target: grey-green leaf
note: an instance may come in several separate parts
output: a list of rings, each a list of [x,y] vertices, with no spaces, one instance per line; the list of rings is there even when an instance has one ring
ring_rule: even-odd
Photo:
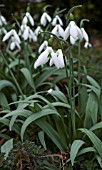
[[[85,142],[81,140],[76,140],[72,143],[70,153],[70,158],[72,166],[74,165],[74,162],[78,152],[80,148]]]

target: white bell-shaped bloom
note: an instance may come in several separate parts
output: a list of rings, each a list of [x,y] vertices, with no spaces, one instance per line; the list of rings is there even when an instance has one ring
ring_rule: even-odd
[[[11,42],[9,46],[11,50],[14,50],[15,47],[18,47],[20,50],[20,44],[21,42],[19,37],[17,33],[13,28],[12,30],[5,34],[4,39],[3,37],[3,42],[9,39],[11,39]]]
[[[10,50],[14,50],[16,46],[19,50],[20,49],[20,45],[16,39],[14,38],[16,37],[12,37],[11,40],[11,42],[9,46]]]
[[[46,21],[51,22],[51,17],[45,12],[44,12],[41,17],[40,22],[41,25],[46,26],[47,23],[48,22]]]
[[[24,41],[25,39],[26,41],[29,37],[29,35],[30,27],[28,26],[27,25],[23,34]]]
[[[87,33],[86,32],[84,28],[81,28],[82,34],[85,41],[86,41],[84,47],[87,48],[92,46],[89,42],[89,38]]]
[[[28,12],[26,12],[26,14],[23,19],[22,21],[22,25],[27,25],[28,21],[29,21],[32,26],[34,26],[34,20],[30,13]]]
[[[28,12],[27,11],[26,15],[31,25],[34,26],[34,20],[30,13]]]
[[[30,27],[26,25],[21,25],[19,32],[19,35],[23,37],[25,41],[26,40],[29,40],[31,43],[31,41],[36,42],[37,41],[37,37],[33,31],[32,32],[32,28],[31,30]]]
[[[34,32],[37,37],[42,31],[43,31],[41,27],[39,25],[35,30]]]
[[[47,47],[44,52],[42,52],[36,61],[34,65],[35,70],[38,66],[40,66],[46,64],[49,60],[49,56],[52,56],[54,53],[53,49],[51,48],[53,47]]]
[[[4,16],[0,15],[0,26],[6,25],[7,23],[7,22]]]
[[[61,19],[58,15],[56,15],[52,22],[52,25],[55,26],[57,24],[61,24],[59,25],[63,26],[63,23]]]
[[[64,63],[63,54],[61,49],[59,49],[55,52],[57,53],[53,53],[55,54],[51,56],[53,57],[50,59],[50,65],[51,67],[54,63],[55,65],[57,68],[57,69],[62,68],[65,66]]]
[[[70,35],[74,40],[75,38],[75,41],[79,39],[82,40],[83,38],[83,37],[82,33],[80,29],[76,24],[74,21],[70,21],[70,22],[68,26],[65,30],[65,32],[64,39],[67,40]],[[72,40],[72,42],[73,42],[73,41]]]
[[[48,47],[48,41],[45,40],[41,45],[38,50],[39,53],[43,52],[41,51],[44,50]]]
[[[62,27],[58,24],[53,28],[54,29],[50,32],[52,33],[58,37],[60,37],[64,38],[64,33],[65,33]]]
[[[20,45],[20,39],[18,35],[14,29],[13,29],[10,31],[4,36],[3,41],[3,42],[7,40],[11,37],[15,37],[14,38]]]

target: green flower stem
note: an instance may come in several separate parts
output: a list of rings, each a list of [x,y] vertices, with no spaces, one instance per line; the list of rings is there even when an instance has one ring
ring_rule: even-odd
[[[1,51],[1,55],[3,59],[4,60],[6,65],[8,68],[13,79],[17,87],[19,92],[24,100],[24,98],[25,98],[23,93],[21,89],[19,84],[18,83],[12,71],[9,67],[8,63],[5,58],[3,54],[2,53]]]
[[[69,46],[69,66],[70,78],[69,76],[70,80],[70,83],[69,81],[70,87],[69,91],[70,93],[70,98],[71,112],[72,127],[73,135],[73,139],[76,134],[75,118],[75,89],[74,80],[74,76],[73,61],[73,57],[71,48]]]
[[[71,48],[69,44],[68,44],[69,43],[65,41],[64,40],[65,44],[66,42],[69,49],[69,77],[68,74],[68,70],[66,61],[63,47],[60,41],[60,46],[64,55],[64,60],[66,72],[66,78],[68,79],[66,80],[69,80],[69,84],[68,81],[67,81],[68,85],[69,89],[69,95],[68,93],[69,98],[69,102],[71,107],[70,111],[71,115],[70,113],[71,117],[69,118],[73,121],[71,122],[70,120],[69,124],[69,129],[70,143],[76,134],[75,118],[75,89],[74,80],[74,76],[73,61],[73,57]],[[60,39],[60,40],[64,41],[61,39]]]
[[[80,59],[80,55],[81,49],[80,51],[81,45],[81,43],[79,39],[78,46],[78,110],[80,113],[80,86],[81,76],[81,72],[80,67],[81,69]]]

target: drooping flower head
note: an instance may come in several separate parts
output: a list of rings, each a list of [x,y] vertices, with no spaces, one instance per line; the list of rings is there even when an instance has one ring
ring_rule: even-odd
[[[52,33],[58,37],[60,37],[64,38],[64,34],[65,34],[63,29],[60,24],[57,24],[53,29],[51,32]]]
[[[7,22],[4,16],[0,14],[0,26],[3,26],[7,24]]]
[[[87,33],[84,28],[81,28],[82,34],[85,41],[86,41],[84,47],[87,48],[92,46],[89,42],[89,38]]]
[[[54,52],[51,46],[50,48],[49,46],[44,50],[46,51],[42,52],[36,61],[34,65],[35,70],[38,66],[39,66],[43,65],[47,63],[49,59],[49,56],[52,56]]]
[[[83,38],[83,37],[82,33],[80,29],[76,24],[74,21],[70,21],[70,22],[66,29],[65,28],[65,33],[64,38],[65,40],[69,39],[67,38],[70,37],[70,40],[71,44],[75,44],[75,43],[78,39],[82,40]]]
[[[58,49],[55,54],[56,55],[52,55],[52,57],[50,61],[50,65],[51,67],[54,63],[55,65],[58,69],[60,68],[62,68],[66,65],[64,65],[63,54],[61,49]]]
[[[40,46],[38,50],[39,53],[43,52],[41,51],[44,50],[48,47],[48,41],[45,40]]]
[[[52,19],[51,18],[46,12],[44,12],[41,17],[40,20],[40,24],[44,26],[48,25],[47,24],[47,22],[51,22]]]
[[[59,68],[63,68],[64,66],[63,54],[61,49],[58,49],[55,53],[54,50],[53,51],[52,47],[47,46],[45,50],[45,51],[42,52],[34,64],[34,67],[35,69],[40,66],[46,64],[50,59],[50,65],[51,67],[54,63],[55,65],[59,70]]]
[[[27,25],[28,21],[33,27],[34,25],[34,20],[30,13],[28,12],[26,12],[26,14],[23,19],[22,21],[22,25]]]
[[[3,38],[3,42],[7,41],[9,38],[11,40],[10,49],[13,50],[15,50],[13,49],[17,46],[20,50],[20,39],[17,33],[13,28],[11,31],[7,32]]]
[[[61,24],[59,25],[63,26],[63,23],[61,19],[58,15],[56,15],[52,22],[52,25],[55,26],[57,24]]]

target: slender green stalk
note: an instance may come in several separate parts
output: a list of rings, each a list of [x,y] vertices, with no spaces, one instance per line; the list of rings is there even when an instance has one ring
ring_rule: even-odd
[[[12,77],[18,89],[18,90],[21,95],[23,99],[25,98],[23,93],[20,87],[20,86],[17,81],[12,71],[9,67],[8,63],[5,58],[3,54],[2,53],[1,51],[1,55],[3,59],[5,62],[6,66],[7,66]]]
[[[81,74],[81,70],[80,67],[81,69],[80,58],[81,49],[80,51],[81,45],[81,43],[79,39],[78,46],[78,110],[80,113],[80,88]]]
[[[72,127],[73,135],[73,139],[76,133],[75,120],[75,89],[74,80],[74,76],[73,61],[73,57],[71,48],[69,46],[69,64],[70,78],[70,83],[69,81],[70,85],[70,90],[69,88],[70,94],[70,98],[71,112]]]

